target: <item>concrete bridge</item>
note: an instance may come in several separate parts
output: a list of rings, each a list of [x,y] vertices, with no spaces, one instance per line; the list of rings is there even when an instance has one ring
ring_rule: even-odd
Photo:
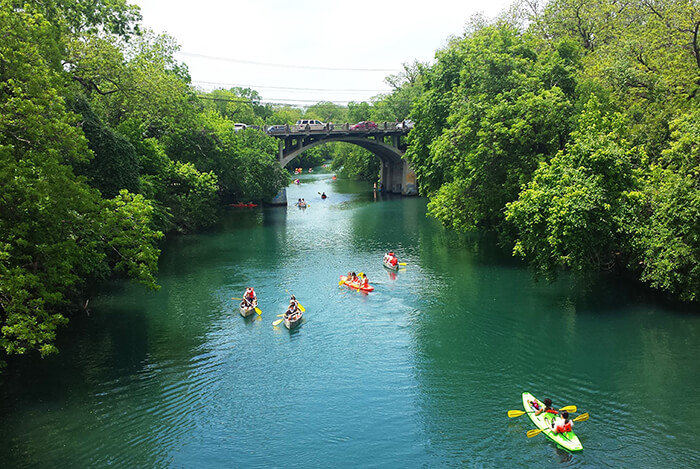
[[[332,142],[344,142],[354,144],[366,149],[381,159],[380,184],[386,192],[407,195],[418,195],[415,173],[403,157],[406,147],[404,139],[409,129],[397,128],[396,123],[386,122],[378,124],[377,128],[357,130],[350,130],[351,124],[342,124],[328,125],[325,129],[313,130],[297,129],[295,125],[268,131],[268,135],[273,136],[279,139],[279,154],[278,159],[282,167],[286,167],[291,161],[305,151],[317,145]]]

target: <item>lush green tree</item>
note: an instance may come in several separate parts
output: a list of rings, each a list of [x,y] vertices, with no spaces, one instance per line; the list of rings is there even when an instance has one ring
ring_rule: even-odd
[[[274,106],[273,108],[272,115],[267,119],[266,123],[270,125],[294,125],[296,121],[302,118],[303,112],[300,108],[285,106]]]
[[[630,214],[638,212],[639,199],[637,193],[641,187],[642,175],[639,168],[646,165],[646,157],[643,151],[626,142],[626,121],[621,114],[602,115],[596,98],[592,97],[580,118],[578,129],[572,133],[572,140],[565,150],[560,152],[549,162],[543,162],[517,200],[507,205],[506,219],[515,225],[518,234],[513,253],[528,259],[535,268],[549,276],[555,276],[560,268],[565,267],[583,274],[597,272],[602,268],[613,268],[621,252],[626,259],[627,238],[623,234],[630,225]]]
[[[339,172],[342,176],[347,178],[374,181],[378,180],[381,163],[379,159],[372,153],[356,145],[345,143],[337,143],[334,152],[334,157],[331,164],[331,169]]]
[[[92,278],[103,278],[113,271],[122,271],[151,286],[155,286],[154,277],[158,252],[155,242],[160,235],[150,229],[149,203],[124,191],[113,200],[104,201],[98,192],[73,173],[71,164],[87,162],[92,155],[75,115],[68,112],[59,91],[65,89],[63,71],[52,66],[57,45],[54,25],[30,8],[20,9],[4,1],[0,13],[0,30],[7,32],[0,43],[0,241],[0,345],[6,354],[21,354],[34,350],[44,355],[57,351],[54,342],[57,328],[67,322],[67,314],[77,303],[86,282]]]
[[[634,272],[639,272],[640,279],[655,288],[672,293],[684,300],[697,301],[700,290],[700,187],[697,176],[700,172],[700,113],[696,110],[671,122],[672,136],[669,148],[664,152],[658,164],[652,165],[642,190],[635,194],[639,200],[625,231],[629,238],[630,263],[629,268]]]
[[[319,103],[309,106],[304,113],[305,118],[317,119],[327,123],[343,123],[347,121],[347,108],[330,102],[319,102]]]
[[[99,189],[104,198],[114,198],[123,188],[135,193],[140,190],[138,160],[134,148],[128,140],[104,125],[92,110],[86,100],[81,95],[72,104],[73,110],[81,115],[83,119],[80,124],[88,140],[88,144],[94,155],[88,163],[79,163],[74,166],[77,174],[87,176],[90,185]]]
[[[414,109],[417,125],[410,135],[408,157],[414,165],[423,192],[433,196],[429,206],[430,212],[448,226],[462,230],[502,225],[504,205],[518,197],[521,186],[529,181],[539,162],[546,160],[563,146],[567,138],[572,107],[569,98],[557,84],[564,82],[568,91],[574,93],[570,78],[575,69],[575,54],[559,55],[559,50],[538,54],[536,40],[505,24],[484,27],[451,46],[453,53],[440,54],[435,69],[427,73],[426,84],[427,91]],[[447,64],[441,64],[441,57],[446,57]],[[444,103],[447,96],[452,103]],[[422,148],[428,153],[417,153]]]
[[[244,90],[237,88],[233,88],[229,90],[217,89],[201,96],[206,109],[215,109],[224,117],[236,123],[244,123],[250,125],[262,125],[264,119],[256,114],[253,99],[250,92],[246,97],[244,91],[253,91],[248,89]]]
[[[370,104],[366,102],[348,102],[348,108],[347,119],[349,123],[356,123],[362,121],[370,120],[372,116],[372,112]]]
[[[201,115],[198,126],[190,129],[183,129],[165,139],[166,152],[176,161],[192,162],[200,172],[212,172],[217,175],[220,195],[226,199],[259,201],[271,198],[288,183],[288,175],[281,167],[277,161],[278,148],[276,139],[256,130],[235,131],[233,122],[220,116],[217,112],[211,111]]]

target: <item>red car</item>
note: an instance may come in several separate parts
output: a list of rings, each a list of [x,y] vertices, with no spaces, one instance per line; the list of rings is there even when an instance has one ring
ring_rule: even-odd
[[[379,127],[378,126],[375,122],[371,121],[362,121],[350,127],[350,130],[369,130],[376,129]]]

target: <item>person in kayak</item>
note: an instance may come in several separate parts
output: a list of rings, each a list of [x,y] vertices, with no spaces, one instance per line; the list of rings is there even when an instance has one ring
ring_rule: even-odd
[[[564,411],[559,418],[553,420],[551,425],[552,429],[555,433],[567,433],[572,431],[574,425],[573,421],[569,419],[569,415],[568,412]]]
[[[323,199],[326,199],[327,197],[327,196],[324,191],[321,195],[322,200]]]
[[[253,288],[251,287],[247,287],[243,297],[243,300],[246,307],[253,306],[255,305],[257,298]]]
[[[546,398],[543,402],[545,406],[544,408],[541,408],[536,411],[535,412],[535,416],[539,415],[544,412],[556,415],[558,414],[558,411],[552,407],[552,401],[550,398]]]
[[[291,295],[290,302],[290,303],[284,317],[288,319],[298,312],[298,303],[294,295]]]
[[[363,275],[363,278],[362,287],[367,288],[369,287],[368,277],[365,275]]]

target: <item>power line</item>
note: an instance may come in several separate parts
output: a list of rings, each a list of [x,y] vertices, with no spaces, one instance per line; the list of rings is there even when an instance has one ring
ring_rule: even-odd
[[[270,89],[287,90],[310,91],[323,91],[346,92],[392,92],[388,89],[379,90],[365,89],[341,89],[319,88],[306,88],[284,87],[253,85],[234,84],[218,82],[198,81],[200,80],[194,81],[193,79],[192,83],[196,83],[212,85],[223,85],[233,87],[241,87],[255,89]]]
[[[225,102],[236,102],[260,105],[264,104],[279,105],[298,106],[302,103],[311,104],[319,104],[319,100],[286,100],[284,102],[269,100],[252,101],[252,100],[245,98],[234,98],[212,97],[199,94],[197,96],[201,99]],[[350,101],[326,101],[322,103],[327,103],[329,102],[341,106],[346,106]]]
[[[238,63],[253,65],[284,68],[318,70],[334,71],[371,72],[392,72],[394,73],[402,71],[397,69],[384,69],[362,68],[323,67],[315,66],[294,65],[269,63],[244,60],[219,57],[190,53],[182,51],[178,53],[187,56],[207,59],[211,60],[224,61]]]

